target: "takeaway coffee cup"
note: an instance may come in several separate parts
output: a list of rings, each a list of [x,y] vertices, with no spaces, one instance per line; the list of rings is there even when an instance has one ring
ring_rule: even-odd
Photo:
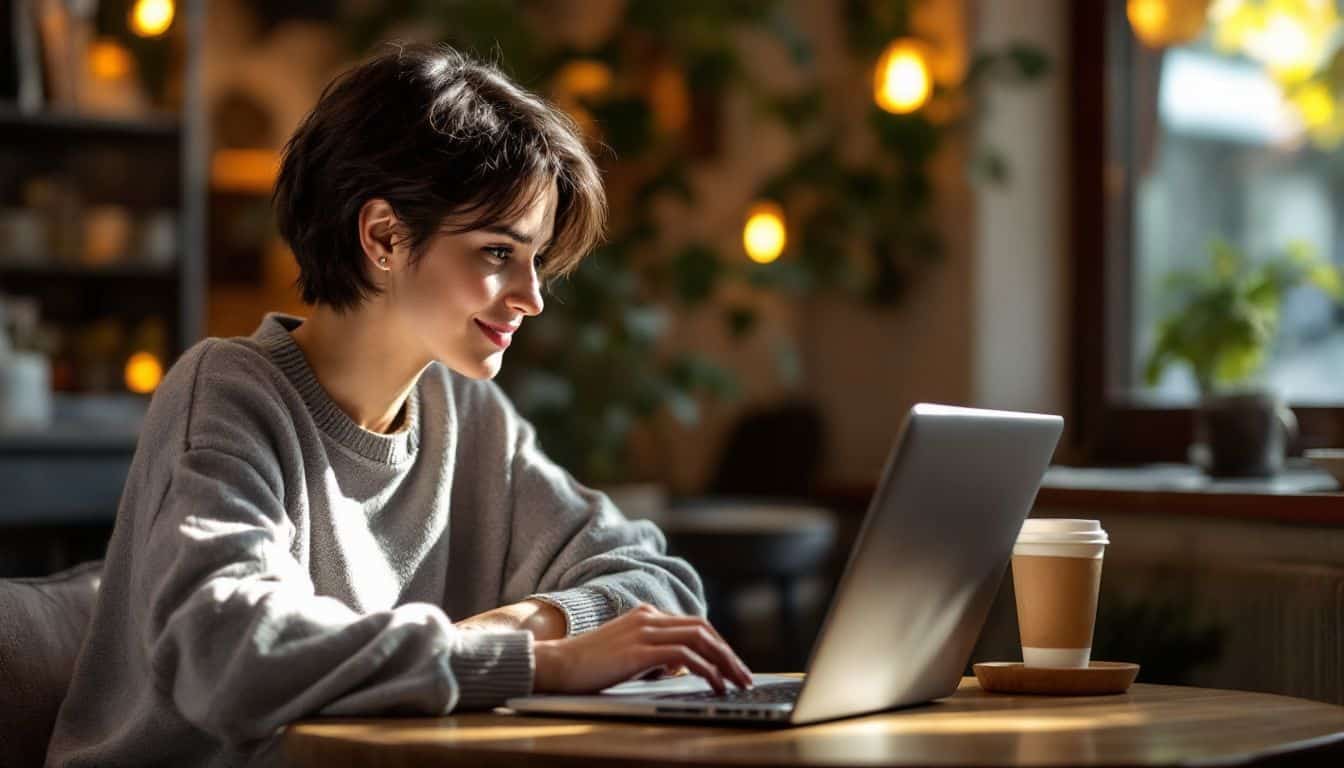
[[[1107,534],[1096,520],[1026,519],[1014,547],[1012,568],[1024,665],[1031,667],[1086,668],[1089,663],[1104,551],[1108,541]]]

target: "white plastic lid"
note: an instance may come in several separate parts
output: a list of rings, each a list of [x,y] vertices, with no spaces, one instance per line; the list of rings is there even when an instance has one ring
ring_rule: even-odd
[[[1047,544],[1056,543],[1079,544],[1108,544],[1110,539],[1097,520],[1030,518],[1025,520],[1017,540],[1018,544]]]

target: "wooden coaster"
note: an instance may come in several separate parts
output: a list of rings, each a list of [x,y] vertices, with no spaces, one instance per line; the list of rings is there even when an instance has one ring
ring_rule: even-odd
[[[998,693],[1039,694],[1050,695],[1099,695],[1123,693],[1134,681],[1140,669],[1139,665],[1133,663],[1092,661],[1088,668],[1059,668],[1027,667],[1021,662],[990,662],[978,663],[973,666],[975,675],[983,690]]]

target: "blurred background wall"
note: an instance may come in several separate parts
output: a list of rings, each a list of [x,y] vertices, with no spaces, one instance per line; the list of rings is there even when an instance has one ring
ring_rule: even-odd
[[[847,295],[792,298],[762,291],[720,297],[719,305],[677,312],[669,338],[673,344],[690,344],[733,371],[742,386],[740,399],[705,404],[699,424],[689,426],[663,416],[636,437],[642,463],[635,474],[664,481],[677,492],[696,492],[709,481],[729,428],[745,411],[786,398],[800,396],[818,404],[826,427],[827,444],[822,475],[829,485],[859,487],[875,479],[904,411],[917,400],[1063,410],[1063,331],[1059,322],[1064,279],[1060,237],[1060,90],[1053,80],[1029,89],[998,86],[984,98],[994,104],[981,129],[1011,157],[1013,176],[1005,186],[972,185],[966,169],[970,134],[954,135],[935,155],[929,169],[935,188],[934,220],[944,251],[900,304],[876,309]],[[234,0],[209,2],[205,85],[217,154],[240,101],[258,112],[258,125],[245,148],[275,152],[333,74],[356,58],[341,42],[342,31],[333,20],[293,18],[267,23],[250,4]],[[693,210],[670,205],[662,213],[688,239],[712,241],[727,258],[741,258],[741,223],[759,185],[798,149],[790,133],[754,111],[749,93],[729,92],[722,107],[721,145],[715,156],[694,164],[691,175],[698,199]],[[769,30],[746,28],[734,34],[744,63],[758,80],[777,89],[812,80],[841,95],[832,104],[853,114],[852,152],[862,154],[873,139],[862,131],[871,100],[866,63],[848,54],[838,5],[801,1],[787,4],[815,47],[814,68],[804,72]],[[913,2],[912,31],[933,43],[937,76],[948,84],[962,80],[977,39],[991,45],[1029,39],[1055,56],[1063,50],[1062,11],[1058,3]],[[283,247],[269,239],[248,280],[211,280],[207,329],[211,335],[247,334],[267,309],[303,313],[290,288],[297,272]],[[622,8],[620,2],[558,5],[552,34],[577,40],[601,35]],[[756,332],[744,340],[728,337],[717,317],[721,304],[743,298],[762,313]],[[781,340],[795,348],[798,376],[789,382],[777,370],[775,356]],[[253,190],[259,206],[267,178],[259,176]]]

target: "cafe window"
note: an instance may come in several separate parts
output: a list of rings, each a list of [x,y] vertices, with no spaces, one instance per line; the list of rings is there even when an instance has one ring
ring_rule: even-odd
[[[1344,25],[1336,0],[1110,0],[1074,8],[1073,51],[1078,65],[1073,92],[1098,108],[1100,119],[1074,117],[1074,161],[1101,167],[1075,169],[1074,265],[1079,265],[1078,334],[1104,340],[1095,350],[1079,339],[1080,377],[1096,459],[1182,459],[1201,389],[1191,366],[1179,363],[1147,370],[1163,322],[1180,305],[1179,274],[1208,273],[1214,248],[1240,257],[1249,269],[1277,258],[1326,267],[1344,265]],[[1303,442],[1329,444],[1344,439],[1338,424],[1344,411],[1344,310],[1315,280],[1284,291],[1277,313],[1278,326],[1250,383],[1280,395],[1304,416]]]

